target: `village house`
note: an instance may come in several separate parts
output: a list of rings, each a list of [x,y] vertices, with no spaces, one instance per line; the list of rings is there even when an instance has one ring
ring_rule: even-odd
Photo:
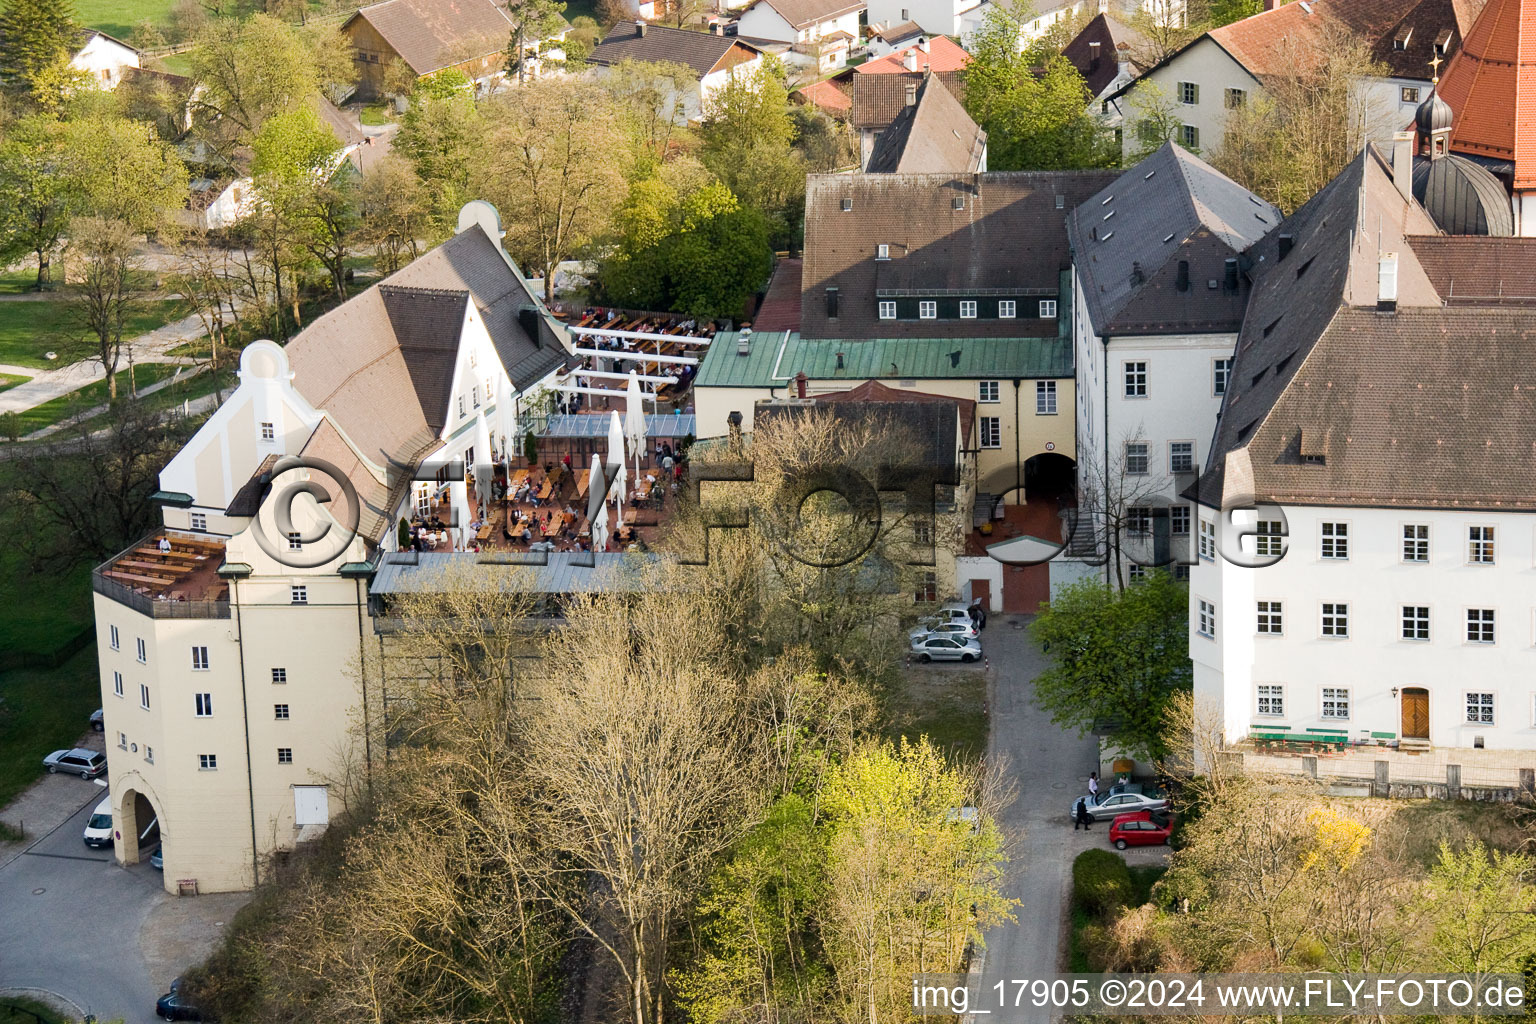
[[[846,64],[852,47],[859,40],[860,16],[864,10],[864,0],[758,0],[742,13],[737,24],[738,39],[758,45],[764,42],[789,44],[789,62],[798,65],[813,65],[819,74],[829,73]]]
[[[1458,52],[1485,0],[1307,0],[1278,5],[1268,0],[1268,10],[1206,33],[1105,98],[1105,111],[1122,129],[1125,152],[1134,153],[1147,141],[1141,136],[1153,126],[1137,104],[1169,104],[1180,123],[1177,141],[1190,150],[1208,153],[1221,145],[1228,110],[1239,107],[1262,94],[1267,79],[1293,74],[1319,57],[1331,35],[1354,34],[1369,44],[1372,58],[1387,67],[1387,75],[1363,79],[1359,101],[1369,137],[1383,142],[1411,118],[1415,109],[1434,89],[1432,60],[1443,62]]]
[[[638,20],[616,24],[587,58],[601,73],[625,61],[677,63],[689,67],[696,75],[696,82],[680,99],[686,116],[691,122],[700,119],[715,93],[727,84],[732,75],[751,75],[761,64],[764,50],[738,38],[653,25]]]
[[[1062,56],[1072,64],[1083,78],[1090,97],[1090,109],[1107,113],[1106,97],[1124,88],[1145,70],[1138,62],[1135,55],[1145,41],[1140,32],[1107,13],[1099,13],[1063,49]]]
[[[962,72],[969,62],[969,54],[948,39],[924,37],[915,44],[855,67],[847,77],[850,100],[850,123],[859,135],[859,167],[867,167],[878,139],[914,99],[929,73],[942,81],[946,91],[964,106],[964,78]]]
[[[70,64],[71,69],[84,73],[95,87],[108,91],[115,90],[129,69],[138,69],[142,67],[143,55],[138,49],[98,30],[90,29],[83,32],[83,46],[71,57]]]
[[[385,96],[389,67],[401,61],[413,80],[452,68],[465,74],[477,92],[494,91],[506,76],[506,53],[514,25],[502,6],[490,0],[465,0],[447,5],[436,0],[387,0],[360,8],[339,29],[354,47],[359,98],[374,99]],[[565,59],[560,46],[566,27],[546,39],[528,41],[525,46],[556,61]],[[536,74],[539,69],[536,56],[531,65]]]
[[[942,79],[929,74],[919,83],[903,82],[908,92],[906,105],[876,141],[864,170],[873,173],[978,173],[986,171],[986,135],[944,85]]]

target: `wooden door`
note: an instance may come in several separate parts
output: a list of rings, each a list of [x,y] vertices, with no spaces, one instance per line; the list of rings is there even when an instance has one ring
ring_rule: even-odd
[[[990,604],[990,579],[971,579],[970,586],[971,603],[979,605],[988,612],[992,611]]]
[[[1416,688],[1404,689],[1402,696],[1402,734],[1404,738],[1416,738],[1427,739],[1429,735],[1429,707],[1427,690]]]
[[[1049,600],[1049,569],[1046,563],[1024,566],[1003,566],[1003,579],[1002,611],[1009,613],[1036,614],[1041,604]]]

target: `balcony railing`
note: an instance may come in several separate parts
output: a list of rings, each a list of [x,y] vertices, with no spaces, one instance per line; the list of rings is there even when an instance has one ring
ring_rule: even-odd
[[[98,568],[92,574],[93,591],[153,618],[189,619],[227,619],[231,617],[230,606],[228,600],[214,601],[203,600],[191,601],[176,601],[155,598],[138,592],[120,583],[102,576]]]

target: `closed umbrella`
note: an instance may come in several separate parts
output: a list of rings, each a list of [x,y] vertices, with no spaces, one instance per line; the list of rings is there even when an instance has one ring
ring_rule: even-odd
[[[606,482],[601,459],[598,454],[593,452],[590,472],[587,510],[593,551],[605,549],[608,538],[608,514],[606,498]]]
[[[477,418],[476,422],[474,451],[475,459],[473,470],[475,476],[477,496],[481,506],[489,510],[493,499],[494,465],[492,459],[492,447],[488,427],[483,416]]]
[[[637,479],[640,473],[640,461],[644,455],[647,436],[643,394],[636,370],[631,369],[626,390],[626,412],[625,433],[630,445],[630,450],[635,459],[635,468]]]
[[[615,477],[611,490],[615,493],[621,512],[627,484],[625,441],[623,429],[617,411],[610,411],[610,421],[608,435],[607,465]]]

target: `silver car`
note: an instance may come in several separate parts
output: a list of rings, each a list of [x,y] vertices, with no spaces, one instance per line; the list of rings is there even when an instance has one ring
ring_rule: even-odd
[[[107,769],[106,757],[102,753],[80,748],[57,750],[43,758],[43,764],[50,774],[61,772],[77,774],[86,779],[95,778],[105,773]]]
[[[1086,801],[1089,814],[1096,821],[1111,819],[1120,814],[1142,811],[1164,810],[1168,805],[1167,799],[1155,799],[1139,793],[1122,792],[1118,794],[1103,796],[1098,804],[1092,803],[1092,797],[1086,795],[1080,799]],[[1073,801],[1068,815],[1075,820],[1078,801]]]
[[[909,632],[909,641],[916,641],[926,636],[951,636],[957,639],[973,640],[978,638],[978,632],[970,622],[952,621],[953,622],[920,624]]]
[[[954,660],[968,663],[978,661],[982,656],[982,648],[975,639],[964,639],[958,636],[925,635],[911,641],[910,651],[919,661]]]

